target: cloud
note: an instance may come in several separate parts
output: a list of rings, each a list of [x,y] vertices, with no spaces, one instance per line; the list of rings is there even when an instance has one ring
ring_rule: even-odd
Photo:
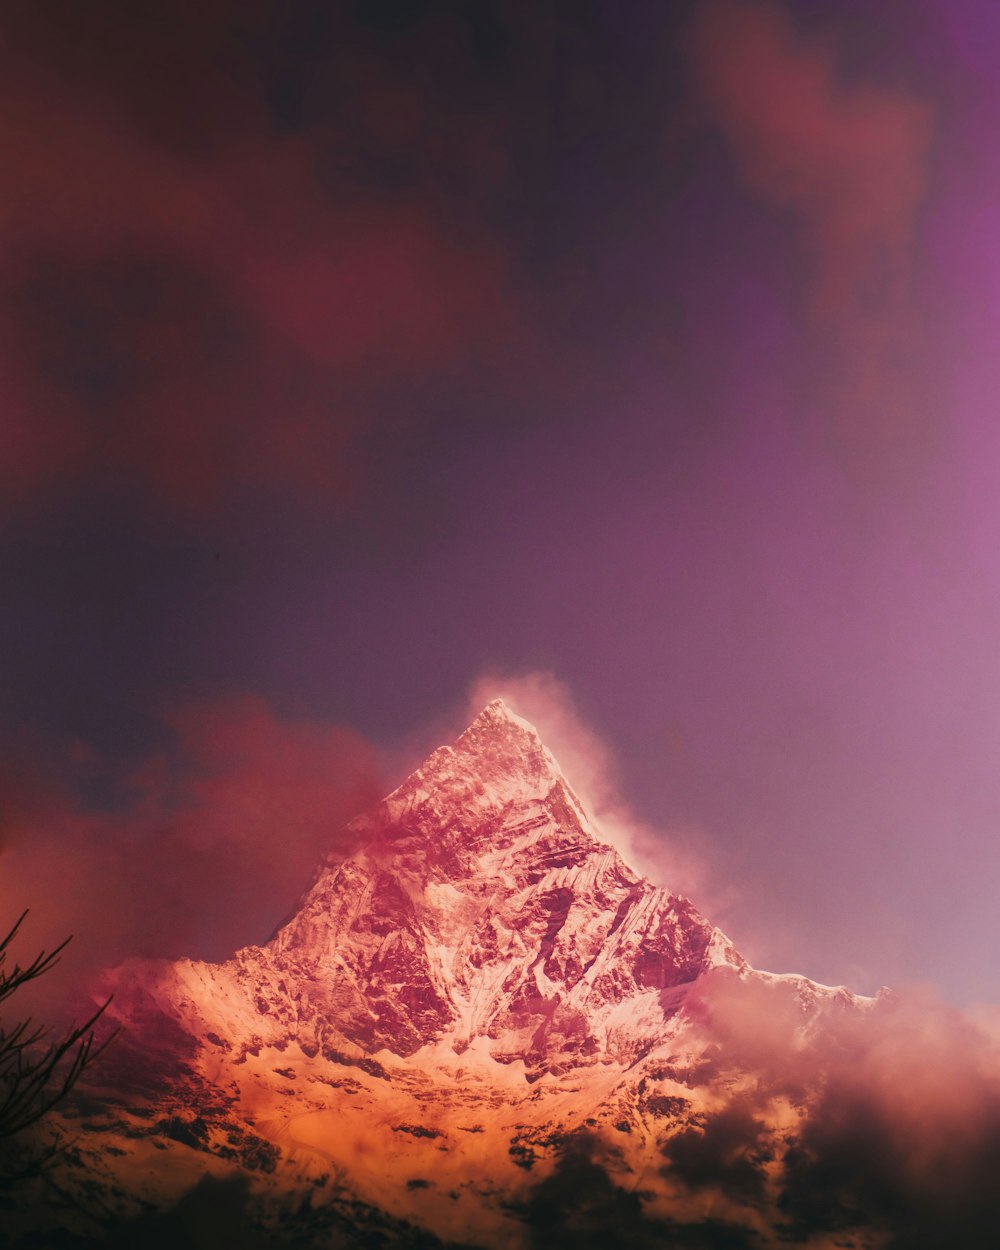
[[[531,1247],[548,1248],[602,1247],[612,1244],[652,1250],[665,1246],[698,1250],[747,1250],[757,1242],[751,1233],[715,1218],[691,1223],[677,1223],[651,1217],[644,1211],[643,1200],[649,1193],[623,1189],[612,1177],[615,1150],[598,1135],[579,1131],[570,1135],[561,1146],[553,1173],[531,1188],[518,1210],[528,1227]]]
[[[0,21],[0,159],[6,192],[0,199],[0,437],[8,451],[0,465],[0,495],[7,510],[48,504],[80,489],[129,491],[143,503],[197,516],[230,500],[278,494],[324,508],[352,502],[364,470],[363,435],[375,426],[405,419],[381,404],[384,390],[411,389],[504,352],[520,333],[507,255],[422,186],[394,193],[379,185],[355,149],[389,71],[375,62],[367,79],[346,75],[339,109],[354,117],[350,127],[334,111],[292,131],[277,124],[263,82],[226,82],[210,54],[231,55],[243,13],[222,5],[212,22],[190,24],[166,15],[162,46],[149,47],[149,30],[135,31],[138,48],[129,47],[111,13],[96,5],[80,30],[36,28],[31,13]],[[420,143],[433,141],[432,107],[417,96],[398,101],[399,108],[424,116],[416,131]],[[247,40],[261,37],[260,16],[245,15]],[[146,47],[149,82],[136,72],[136,52]],[[165,76],[186,73],[183,91],[165,90]]]
[[[822,393],[831,412],[836,444],[856,456],[893,450],[922,433],[921,326],[917,261],[919,212],[927,194],[933,125],[932,108],[906,90],[848,79],[831,39],[801,34],[786,11],[776,4],[726,0],[703,0],[691,25],[688,45],[696,86],[711,122],[723,133],[745,187],[763,203],[787,212],[796,225],[805,273],[804,313],[812,351],[810,391]]]
[[[75,752],[76,777],[109,795],[100,809],[80,796],[85,787],[55,789],[46,777],[7,814],[0,846],[0,914],[11,919],[31,908],[22,942],[51,948],[69,933],[75,934],[60,973],[46,978],[46,991],[61,994],[68,983],[127,956],[225,958],[242,944],[264,941],[304,892],[322,856],[345,851],[344,823],[377,800],[380,790],[375,750],[351,729],[283,718],[257,697],[237,696],[179,703],[163,714],[171,745],[144,758],[123,778],[82,745]]]
[[[793,981],[754,984],[720,974],[703,982],[695,1012],[704,1027],[705,1058],[696,1075],[719,1106],[666,1144],[664,1175],[698,1192],[715,1194],[722,1205],[752,1206],[769,1193],[789,1238],[801,1240],[822,1232],[847,1234],[852,1230],[883,1230],[896,1250],[958,1244],[977,1250],[993,1245],[1000,1206],[994,1179],[1000,1159],[1000,1047],[968,1016],[944,1003],[930,990],[917,988],[879,999],[867,1009],[855,1010],[835,1001],[814,1014],[804,1011]]]
[[[693,1189],[707,1187],[723,1189],[727,1195],[746,1203],[759,1202],[764,1195],[765,1183],[761,1165],[771,1157],[764,1141],[766,1127],[764,1121],[756,1117],[744,1099],[735,1096],[724,1109],[709,1117],[703,1126],[681,1130],[670,1141],[665,1153],[669,1160],[669,1174]]]

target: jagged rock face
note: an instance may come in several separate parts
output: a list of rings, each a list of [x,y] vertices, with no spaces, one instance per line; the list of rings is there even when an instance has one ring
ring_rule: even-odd
[[[367,1051],[386,1049],[402,1057],[447,1038],[458,1053],[480,1037],[499,1061],[521,1058],[532,1068],[553,1069],[605,1060],[629,1061],[658,1041],[675,1008],[673,991],[718,963],[745,966],[735,949],[685,901],[640,879],[598,835],[536,732],[498,701],[490,705],[452,747],[443,747],[354,829],[363,846],[349,861],[324,868],[296,915],[265,949],[240,953],[242,966],[251,977],[257,960],[260,1001],[294,999],[297,1034],[331,1026]]]
[[[793,1030],[864,1003],[844,990],[754,971],[689,902],[640,878],[600,836],[532,727],[497,701],[452,746],[441,749],[351,830],[357,853],[323,866],[295,915],[266,945],[245,948],[224,963],[132,961],[108,975],[115,998],[107,1014],[127,1026],[104,1087],[69,1116],[66,1134],[85,1133],[86,1150],[69,1155],[60,1182],[98,1224],[110,1212],[163,1210],[205,1180],[243,1185],[252,1177],[252,1208],[259,1227],[287,1227],[292,1244],[330,1248],[440,1244],[431,1237],[501,1250],[528,1250],[539,1243],[530,1205],[583,1160],[618,1213],[617,1185],[637,1211],[639,1185],[650,1212],[694,1222],[704,1219],[704,1198],[696,1183],[689,1194],[663,1171],[672,1140],[697,1151],[707,1118],[723,1115],[734,1089],[757,1090],[757,1074],[729,1064],[701,1014],[711,987],[739,986],[773,1000]],[[791,1145],[802,1110],[781,1085],[754,1126],[755,1180],[763,1194]],[[740,1190],[726,1209],[728,1217],[760,1232],[767,1221]],[[762,1247],[787,1245],[784,1214],[775,1206]],[[585,1162],[597,1150],[602,1167]]]

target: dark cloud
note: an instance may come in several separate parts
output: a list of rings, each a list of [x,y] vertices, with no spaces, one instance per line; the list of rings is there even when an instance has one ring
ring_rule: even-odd
[[[597,1136],[579,1132],[566,1139],[552,1174],[535,1186],[518,1210],[530,1229],[532,1247],[568,1250],[578,1247],[626,1246],[640,1250],[668,1247],[687,1250],[748,1250],[754,1239],[744,1231],[716,1220],[681,1225],[646,1216],[640,1193],[621,1188],[609,1172],[606,1144]]]
[[[287,24],[272,6],[155,7],[139,15],[110,4],[72,15],[43,4],[37,13],[15,7],[0,23],[0,61],[4,66],[0,152],[7,190],[0,212],[0,374],[5,392],[1,430],[8,449],[0,474],[6,506],[45,502],[86,486],[131,488],[135,497],[185,512],[209,510],[234,495],[299,495],[311,507],[349,502],[364,464],[357,440],[388,417],[379,404],[385,387],[411,387],[512,350],[521,334],[507,248],[430,184],[381,187],[361,156],[400,147],[419,168],[441,140],[434,120],[441,109],[417,90],[394,90],[374,49],[367,76],[352,69],[358,31],[327,40],[319,77],[337,83],[338,98],[295,129],[282,125],[267,106],[271,24]],[[482,153],[469,125],[456,150]]]
[[[766,1126],[738,1096],[722,1111],[711,1116],[702,1127],[685,1129],[673,1136],[665,1150],[669,1165],[667,1172],[691,1188],[720,1187],[730,1196],[744,1203],[760,1202],[764,1195],[764,1178],[760,1167],[772,1157],[765,1141]]]
[[[968,1018],[926,991],[884,998],[861,1012],[836,1002],[815,1015],[806,1013],[791,982],[756,985],[721,976],[702,987],[700,1005],[709,1046],[708,1060],[696,1077],[721,1099],[720,1107],[667,1142],[665,1175],[695,1191],[714,1193],[740,1208],[775,1201],[778,1221],[792,1242],[824,1232],[847,1235],[865,1230],[883,1233],[894,1250],[917,1250],[954,1243],[981,1250],[994,1245],[1000,1206],[994,1179],[1000,1159],[1000,1047]]]
[[[561,418],[618,395],[622,378],[600,360],[639,354],[689,373],[702,326],[686,324],[670,274],[676,243],[662,216],[687,173],[676,157],[690,131],[673,123],[680,89],[672,38],[684,9],[638,11],[626,22],[604,6],[383,5],[155,4],[131,11],[110,1],[71,10],[60,4],[14,5],[0,17],[0,153],[8,190],[0,206],[0,432],[14,452],[0,467],[5,506],[59,502],[84,488],[132,487],[131,503],[202,516],[224,502],[296,497],[309,512],[353,504],[398,427],[497,426]],[[715,374],[694,369],[693,392]]]

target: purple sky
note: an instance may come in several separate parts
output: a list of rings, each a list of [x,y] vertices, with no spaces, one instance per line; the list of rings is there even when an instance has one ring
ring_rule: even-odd
[[[39,910],[45,933],[72,926],[107,958],[129,951],[212,955],[265,936],[293,900],[327,831],[459,719],[483,673],[553,673],[617,763],[617,786],[639,819],[704,862],[707,909],[755,963],[857,988],[929,979],[956,1001],[998,1001],[994,954],[1000,937],[1000,436],[995,425],[1000,256],[996,243],[999,18],[987,3],[709,0],[680,4],[228,3],[66,6],[34,0],[0,16],[2,200],[0,211],[0,570],[0,740],[7,805],[0,823],[0,903]],[[127,894],[134,916],[116,928],[105,916]]]

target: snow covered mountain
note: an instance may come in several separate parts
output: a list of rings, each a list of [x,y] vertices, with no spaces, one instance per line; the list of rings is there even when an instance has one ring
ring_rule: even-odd
[[[293,1244],[325,1246],[458,1243],[513,1248],[535,1244],[554,1186],[574,1168],[604,1195],[601,1219],[633,1220],[637,1245],[650,1227],[694,1230],[706,1220],[704,1188],[679,1181],[668,1165],[672,1144],[687,1141],[756,1080],[742,1051],[728,1062],[712,1004],[743,994],[763,996],[802,1039],[828,1013],[867,1011],[871,1001],[800,978],[758,973],[688,901],[639,877],[596,830],[535,730],[498,700],[490,704],[452,746],[439,747],[397,790],[351,828],[357,853],[323,865],[295,915],[265,945],[246,947],[224,963],[131,961],[108,975],[115,1015],[127,1029],[95,1090],[66,1113],[65,1129],[84,1135],[59,1182],[73,1209],[51,1219],[91,1245],[119,1225],[139,1229],[159,1212],[198,1209],[194,1195],[241,1183],[238,1213],[249,1237],[281,1234]],[[781,1151],[763,1140],[791,1140],[798,1112],[793,1094],[778,1088],[757,1136],[759,1184],[734,1194],[713,1193],[711,1221],[766,1237],[765,1199]]]
[[[220,967],[182,962],[161,970],[151,986],[144,970],[141,987],[195,1030],[210,1021],[238,1043],[251,1036],[317,1049],[333,1035],[369,1053],[381,1050],[406,1058],[430,1046],[459,1054],[474,1046],[501,1063],[522,1061],[530,1077],[611,1061],[628,1065],[663,1039],[683,990],[712,966],[747,967],[730,942],[686,901],[639,878],[599,836],[534,729],[498,701],[491,703],[452,747],[442,747],[353,830],[363,846],[350,860],[325,866],[294,917],[264,948],[249,947]]]

